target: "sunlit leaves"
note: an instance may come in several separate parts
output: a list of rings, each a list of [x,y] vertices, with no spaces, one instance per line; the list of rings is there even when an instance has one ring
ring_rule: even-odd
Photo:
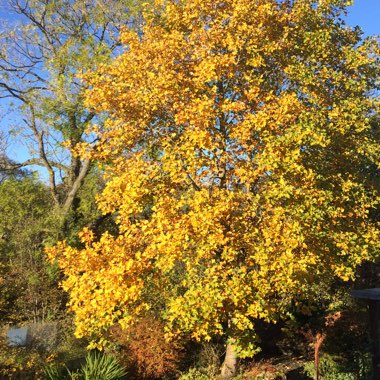
[[[276,322],[295,297],[309,297],[318,281],[327,281],[335,276],[348,281],[361,261],[372,259],[379,254],[379,229],[368,214],[379,202],[378,189],[368,180],[367,167],[380,163],[369,120],[377,110],[375,100],[369,96],[378,72],[377,45],[370,41],[358,46],[358,33],[344,27],[336,18],[343,2],[300,1],[279,3],[273,0],[232,0],[228,1],[165,2],[161,13],[148,17],[144,31],[139,37],[128,31],[121,37],[127,48],[122,56],[85,77],[92,89],[87,93],[87,106],[108,112],[109,118],[103,130],[97,131],[100,141],[91,155],[104,164],[108,184],[98,200],[101,211],[116,213],[120,229],[120,237],[105,235],[98,240],[85,231],[86,245],[81,251],[60,245],[53,252],[67,276],[64,286],[70,293],[79,335],[99,333],[118,321],[126,325],[150,308],[154,308],[166,322],[168,334],[187,333],[195,339],[209,339],[216,334],[226,334],[243,343],[257,318]]]

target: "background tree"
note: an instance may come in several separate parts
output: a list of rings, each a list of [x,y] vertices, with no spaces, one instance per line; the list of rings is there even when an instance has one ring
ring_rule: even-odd
[[[379,147],[372,133],[370,119],[378,110],[375,96],[379,71],[378,46],[373,39],[361,41],[360,32],[346,27],[339,17],[348,2],[343,0],[305,0],[278,2],[274,0],[232,1],[160,1],[155,12],[148,16],[142,34],[124,31],[121,38],[127,48],[120,58],[86,76],[90,89],[87,94],[87,104],[96,112],[108,112],[104,129],[91,129],[101,139],[92,152],[85,143],[81,152],[105,165],[107,184],[98,201],[103,213],[117,213],[120,234],[116,237],[106,233],[98,240],[88,228],[81,232],[84,249],[75,249],[62,243],[50,251],[51,259],[57,258],[66,276],[64,286],[70,293],[70,308],[75,312],[77,335],[99,338],[116,322],[126,328],[154,308],[165,322],[169,337],[184,333],[207,341],[217,334],[226,338],[227,348],[222,373],[226,378],[234,372],[237,357],[255,353],[255,320],[278,321],[292,305],[313,298],[320,282],[328,284],[337,278],[346,281],[353,278],[356,267],[362,262],[375,259],[379,253],[379,227],[369,214],[379,203],[379,194],[373,180],[363,168],[379,168]]]
[[[72,244],[78,244],[77,232],[85,225],[90,224],[100,231],[103,225],[111,229],[112,220],[101,216],[94,206],[95,195],[104,185],[100,170],[91,166],[90,160],[80,158],[71,151],[77,143],[85,140],[84,129],[92,120],[102,126],[102,116],[87,111],[83,105],[83,94],[85,86],[76,74],[96,67],[118,53],[119,43],[118,38],[120,26],[135,27],[139,24],[139,2],[119,0],[115,1],[87,0],[5,0],[0,6],[10,13],[10,18],[1,20],[0,77],[0,90],[1,106],[10,115],[2,120],[2,132],[0,136],[0,297],[0,326],[8,323],[27,324],[52,320],[61,322],[61,342],[67,343],[67,350],[75,351],[67,337],[71,321],[65,313],[66,294],[57,286],[60,276],[56,266],[46,263],[46,258],[42,253],[45,244],[52,244],[64,236]],[[17,162],[9,154],[12,137],[18,146],[23,145],[29,152],[30,158],[22,162]],[[35,169],[35,165],[45,169],[48,176],[48,187],[28,170]],[[0,367],[11,357],[16,362],[13,351],[4,346]],[[33,352],[28,349],[24,351],[26,357],[33,358]],[[28,377],[25,372],[20,377]]]
[[[79,159],[70,149],[85,140],[84,131],[89,122],[94,121],[95,115],[83,108],[83,91],[85,87],[77,76],[78,73],[95,68],[102,62],[107,62],[119,47],[118,36],[120,27],[136,23],[137,2],[125,0],[120,1],[90,0],[59,0],[55,1],[33,0],[6,0],[6,8],[15,15],[13,23],[6,23],[0,36],[1,43],[0,60],[0,97],[10,100],[3,105],[14,110],[17,125],[8,126],[17,136],[19,143],[23,141],[32,157],[24,162],[14,163],[13,167],[25,167],[31,165],[39,165],[47,170],[52,200],[66,213],[74,203],[74,210],[78,205],[74,202],[80,186],[89,171],[91,161]],[[100,123],[100,114],[96,119]]]
[[[17,323],[27,321],[39,322],[60,317],[64,309],[65,299],[62,293],[57,287],[57,269],[46,263],[43,253],[43,244],[45,240],[52,239],[57,232],[52,218],[47,217],[52,206],[53,201],[49,194],[49,189],[44,185],[38,182],[29,175],[25,175],[20,179],[10,178],[0,184],[0,257],[2,280],[0,285],[1,313],[1,323]]]
[[[6,124],[11,118],[3,119],[3,131],[0,137],[0,177],[3,195],[0,215],[8,232],[2,230],[1,259],[5,266],[4,286],[13,290],[8,312],[23,321],[46,318],[46,308],[36,299],[49,298],[52,305],[57,297],[52,297],[49,289],[56,285],[57,277],[48,279],[47,267],[40,250],[46,242],[53,243],[61,233],[73,243],[77,242],[77,231],[87,224],[104,222],[98,213],[94,208],[95,193],[103,186],[100,171],[91,167],[90,160],[82,160],[70,150],[85,139],[83,131],[91,120],[95,120],[101,124],[101,116],[87,111],[83,105],[84,85],[76,75],[109,60],[119,46],[118,35],[120,26],[136,24],[137,4],[130,1],[69,0],[45,1],[41,0],[8,0],[0,5],[14,15],[7,20],[2,20],[0,59],[0,96],[4,108],[13,115],[16,125]],[[17,162],[7,156],[7,149],[11,142],[12,132],[19,146],[22,142],[29,151],[31,158],[23,162]],[[37,182],[27,170],[33,164],[46,169],[49,180],[49,187]],[[62,308],[62,302],[58,300],[54,307],[58,310]],[[39,286],[31,288],[30,278]],[[33,313],[28,309],[31,301],[33,305]],[[64,215],[64,223],[58,221]],[[50,196],[45,192],[50,188]]]

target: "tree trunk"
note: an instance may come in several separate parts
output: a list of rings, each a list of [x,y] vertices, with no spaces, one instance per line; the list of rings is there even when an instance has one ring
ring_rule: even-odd
[[[230,340],[227,344],[225,358],[221,368],[221,378],[224,379],[229,379],[233,377],[236,373],[237,358],[234,346]]]
[[[74,199],[78,192],[82,183],[88,172],[90,168],[90,160],[85,160],[82,166],[78,175],[75,179],[67,196],[62,208],[64,212],[64,214],[67,214],[73,203]]]

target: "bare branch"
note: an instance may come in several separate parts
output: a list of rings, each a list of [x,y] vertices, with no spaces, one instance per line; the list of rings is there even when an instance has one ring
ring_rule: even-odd
[[[20,163],[14,163],[4,159],[4,157],[0,156],[0,170],[11,171],[34,165],[39,166],[45,167],[46,166],[44,162],[39,158],[32,158]],[[69,167],[63,164],[49,160],[51,166],[60,170],[62,170],[66,172],[69,170]]]

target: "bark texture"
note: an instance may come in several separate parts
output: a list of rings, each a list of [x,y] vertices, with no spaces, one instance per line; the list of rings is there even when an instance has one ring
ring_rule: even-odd
[[[233,377],[236,373],[237,359],[236,352],[233,344],[232,343],[228,343],[226,349],[226,353],[224,361],[221,368],[221,378],[224,379],[229,379]]]

